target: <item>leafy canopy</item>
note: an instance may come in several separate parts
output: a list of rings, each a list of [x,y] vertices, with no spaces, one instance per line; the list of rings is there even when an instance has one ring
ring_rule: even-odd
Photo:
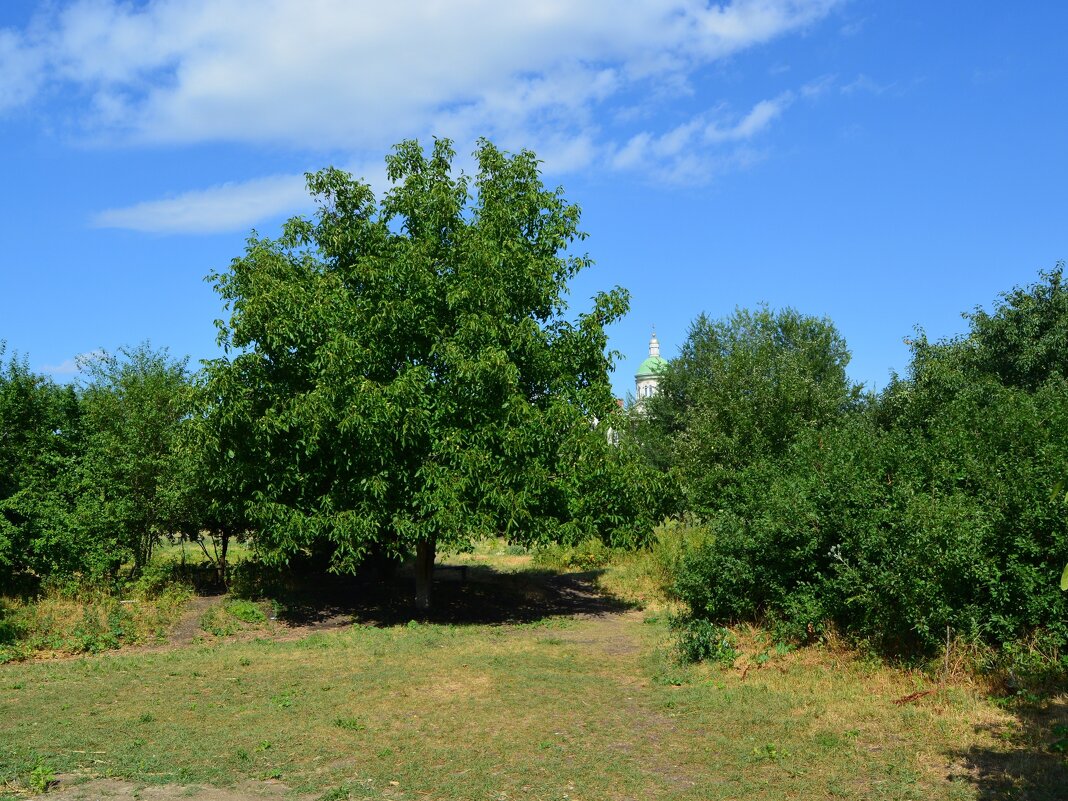
[[[763,306],[755,310],[738,309],[728,318],[713,320],[703,315],[693,322],[678,357],[670,361],[659,384],[659,394],[645,403],[644,438],[653,457],[675,472],[688,496],[691,510],[700,513],[720,507],[738,472],[769,458],[781,456],[801,432],[814,429],[832,420],[858,399],[859,389],[849,382],[845,369],[850,356],[845,342],[830,320],[806,315],[789,308],[776,311]]]
[[[627,294],[619,288],[595,296],[592,311],[569,318],[565,298],[568,282],[591,261],[567,249],[581,238],[578,207],[543,186],[533,152],[510,155],[481,140],[475,177],[454,173],[451,142],[437,139],[429,155],[414,141],[403,142],[386,158],[391,188],[377,201],[369,186],[334,168],[308,175],[308,185],[319,205],[314,219],[292,218],[277,241],[252,235],[243,256],[212,278],[231,314],[217,323],[227,356],[208,365],[206,387],[221,436],[216,446],[227,459],[238,461],[250,517],[260,526],[258,541],[268,557],[283,561],[301,549],[329,552],[332,570],[350,571],[370,552],[406,555],[420,542],[459,548],[480,534],[501,533],[526,543],[555,536],[572,515],[567,476],[576,442],[589,441],[590,421],[614,410],[604,327],[626,312]]]

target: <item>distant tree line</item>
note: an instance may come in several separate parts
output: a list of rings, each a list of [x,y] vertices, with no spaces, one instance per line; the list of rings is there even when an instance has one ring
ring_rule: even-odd
[[[1068,653],[1068,600],[1057,584],[1068,554],[1068,517],[1064,489],[1068,476],[1068,292],[1060,264],[1033,285],[1003,294],[993,311],[967,313],[968,333],[933,343],[920,331],[912,341],[909,370],[875,395],[849,383],[845,372],[849,351],[831,322],[789,310],[740,311],[721,321],[699,318],[637,423],[646,454],[681,490],[686,511],[707,532],[676,566],[674,588],[698,619],[721,624],[756,619],[770,623],[783,638],[806,642],[822,635],[828,623],[890,655],[933,654],[951,635],[979,645],[1004,646],[1055,663]]]
[[[534,153],[507,154],[480,142],[474,176],[454,172],[452,145],[441,139],[427,153],[415,142],[401,143],[386,160],[391,188],[377,199],[368,186],[333,168],[308,176],[318,212],[288,221],[277,240],[252,235],[242,256],[211,278],[227,310],[217,325],[224,354],[199,370],[147,345],[89,358],[79,381],[66,387],[32,371],[23,355],[0,362],[0,592],[32,591],[42,583],[104,582],[143,570],[161,541],[213,539],[222,573],[233,538],[248,538],[260,560],[282,568],[302,559],[347,574],[369,561],[415,558],[418,604],[428,606],[435,554],[493,534],[527,546],[590,540],[628,549],[650,544],[656,523],[671,515],[700,530],[672,566],[672,589],[704,625],[763,620],[783,638],[807,642],[834,628],[891,654],[931,654],[950,636],[1056,660],[1068,650],[1068,597],[1057,587],[1068,553],[1068,295],[1061,264],[1032,285],[1005,293],[992,311],[968,313],[968,333],[936,343],[917,333],[908,370],[876,395],[848,381],[849,348],[831,321],[787,309],[740,310],[721,321],[700,316],[661,379],[659,394],[624,415],[611,395],[606,327],[626,312],[629,297],[619,288],[595,295],[590,310],[572,315],[565,301],[569,281],[591,262],[573,247],[583,239],[577,207],[542,183]]]

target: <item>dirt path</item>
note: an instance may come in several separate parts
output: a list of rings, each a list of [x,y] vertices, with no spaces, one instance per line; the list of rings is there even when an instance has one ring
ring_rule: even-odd
[[[317,795],[292,795],[287,786],[279,782],[245,782],[230,788],[199,786],[167,785],[147,786],[143,784],[115,779],[96,779],[65,787],[62,779],[58,787],[49,792],[48,797],[65,801],[279,801],[312,801]]]
[[[210,607],[219,601],[222,596],[194,596],[188,603],[179,621],[170,634],[169,643],[170,647],[182,647],[192,645],[197,637],[203,633],[200,624],[201,619]]]

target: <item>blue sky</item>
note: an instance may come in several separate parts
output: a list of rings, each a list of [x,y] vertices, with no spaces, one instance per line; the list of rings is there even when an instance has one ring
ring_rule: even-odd
[[[715,5],[698,2],[410,2],[222,0],[42,2],[0,2],[0,235],[0,337],[39,370],[68,380],[75,355],[149,341],[196,360],[216,355],[213,321],[223,310],[203,276],[239,255],[250,229],[272,235],[285,217],[308,210],[301,174],[333,163],[383,186],[382,156],[403,137],[451,136],[464,154],[482,134],[509,149],[529,147],[545,160],[546,180],[582,206],[587,250],[598,264],[573,284],[576,311],[598,289],[620,284],[632,291],[632,312],[611,330],[611,346],[625,354],[613,381],[619,394],[628,392],[654,323],[666,356],[673,356],[699,312],[717,317],[764,302],[832,318],[852,349],[851,377],[877,389],[908,365],[904,338],[919,324],[935,339],[965,330],[961,314],[1068,258],[1068,75],[1063,56],[1068,4],[846,0],[766,0]]]

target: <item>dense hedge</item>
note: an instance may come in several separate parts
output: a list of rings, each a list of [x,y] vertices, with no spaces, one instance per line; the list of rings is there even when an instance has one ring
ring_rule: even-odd
[[[844,406],[832,420],[795,427],[782,454],[759,452],[733,469],[716,494],[698,498],[713,538],[680,561],[674,575],[675,590],[697,617],[719,623],[754,618],[770,619],[783,637],[804,641],[818,635],[828,622],[888,653],[900,655],[934,653],[949,634],[980,644],[1003,646],[1027,642],[1055,660],[1068,649],[1068,602],[1056,583],[1068,553],[1068,513],[1061,494],[1052,491],[1068,477],[1068,349],[1061,338],[1068,316],[1068,299],[1059,268],[1033,287],[1007,294],[993,314],[976,313],[968,336],[936,344],[918,337],[908,377],[895,380],[880,396]]]

